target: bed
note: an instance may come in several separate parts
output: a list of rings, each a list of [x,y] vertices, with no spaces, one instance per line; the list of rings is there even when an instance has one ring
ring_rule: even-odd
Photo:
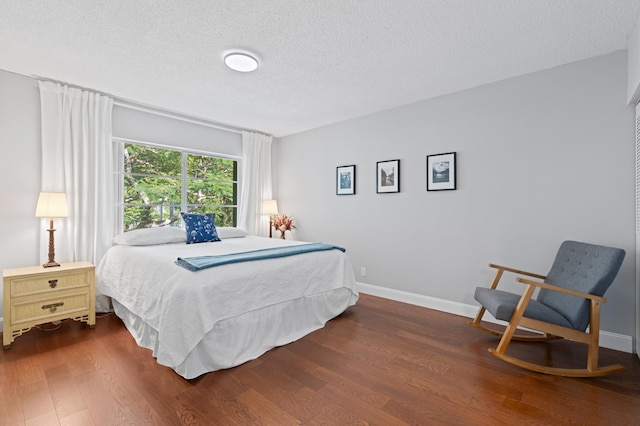
[[[186,379],[195,378],[205,373],[235,366],[256,358],[272,348],[290,343],[317,329],[356,303],[358,296],[353,269],[345,253],[339,249],[329,249],[260,260],[250,260],[205,268],[195,272],[176,264],[178,259],[200,259],[204,256],[234,256],[238,253],[258,251],[285,250],[310,244],[305,242],[248,236],[234,228],[218,229],[221,241],[185,245],[184,230],[145,231],[146,238],[138,238],[133,244],[128,232],[106,254],[99,264],[96,273],[96,292],[111,298],[113,309],[140,346],[150,349],[159,364],[169,367]]]

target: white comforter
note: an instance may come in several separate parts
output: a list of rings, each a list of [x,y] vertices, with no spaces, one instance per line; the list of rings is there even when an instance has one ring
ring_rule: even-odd
[[[354,304],[358,297],[355,279],[351,265],[344,253],[338,250],[315,252],[275,259],[238,263],[192,272],[175,264],[175,260],[179,257],[225,254],[285,245],[303,244],[303,242],[257,237],[230,238],[219,242],[187,245],[183,243],[149,246],[114,246],[106,254],[97,269],[97,291],[115,299],[157,332],[158,336],[153,352],[160,364],[173,367],[181,364],[191,351],[218,322],[254,310],[343,287],[350,288],[352,297],[348,305]]]

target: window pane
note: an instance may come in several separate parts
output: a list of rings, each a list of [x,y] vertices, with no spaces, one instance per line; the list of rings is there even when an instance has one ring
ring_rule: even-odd
[[[187,156],[187,176],[191,178],[198,178],[218,180],[236,180],[236,161],[227,159],[196,155],[191,154]]]
[[[150,177],[130,175],[126,174],[124,181],[124,204],[167,204],[172,203],[180,205],[181,201],[181,180],[173,178]]]
[[[123,231],[127,231],[155,226],[178,225],[181,219],[180,214],[180,205],[161,205],[157,206],[124,206],[124,222]]]
[[[128,173],[134,173],[164,176],[180,176],[182,166],[181,153],[178,151],[140,145],[126,144],[124,151],[124,171]]]
[[[129,230],[147,227],[166,225],[180,220],[179,216],[181,201],[181,179],[138,176],[126,174],[124,181],[124,230]]]
[[[196,213],[215,213],[215,226],[236,226],[236,217],[237,207],[219,207],[203,205],[199,206],[189,206],[189,211]]]
[[[221,205],[235,205],[237,184],[233,182],[225,182],[202,180],[188,180],[187,185],[187,203],[191,205],[205,204],[208,205],[214,204]]]

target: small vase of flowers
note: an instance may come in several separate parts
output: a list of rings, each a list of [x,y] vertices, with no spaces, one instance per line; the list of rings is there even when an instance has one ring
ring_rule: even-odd
[[[284,214],[280,214],[275,216],[273,220],[273,225],[275,229],[280,231],[280,238],[285,240],[285,232],[297,228],[293,224],[293,218]]]

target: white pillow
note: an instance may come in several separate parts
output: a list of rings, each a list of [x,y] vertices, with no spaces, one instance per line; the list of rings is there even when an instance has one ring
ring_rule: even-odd
[[[186,233],[183,228],[172,226],[165,226],[161,227],[147,228],[129,231],[118,235],[113,238],[113,243],[120,245],[140,246],[176,243],[185,243],[187,239]]]
[[[248,233],[242,229],[234,227],[216,227],[217,232],[219,239],[234,238],[239,238],[244,237],[248,235]]]

